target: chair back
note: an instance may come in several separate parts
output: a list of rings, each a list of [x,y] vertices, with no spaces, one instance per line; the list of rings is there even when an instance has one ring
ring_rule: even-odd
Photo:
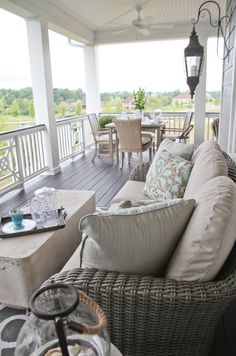
[[[151,114],[150,112],[144,112],[143,116],[145,117],[143,118],[152,119]]]
[[[217,119],[214,119],[211,125],[211,127],[213,134],[217,141],[218,137],[219,129],[219,118],[215,118]]]
[[[185,130],[183,130],[182,135],[181,133],[180,138],[188,138],[188,137],[194,126],[192,123],[190,126],[189,124],[188,128],[187,126]]]
[[[186,115],[183,127],[183,132],[188,128],[191,123],[193,116],[193,112],[188,112]]]
[[[118,133],[119,138],[120,150],[123,151],[130,152],[134,151],[138,151],[142,149],[141,128],[141,119],[121,120],[117,119],[113,121],[115,122],[114,123]]]
[[[100,129],[99,121],[97,115],[94,113],[90,114],[89,113],[88,117],[91,128],[93,134],[96,135],[96,134]]]

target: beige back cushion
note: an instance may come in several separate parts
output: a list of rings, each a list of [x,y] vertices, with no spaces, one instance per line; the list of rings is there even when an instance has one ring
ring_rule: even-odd
[[[228,170],[226,162],[224,157],[221,151],[215,149],[208,151],[203,151],[198,154],[193,166],[187,185],[185,190],[184,197],[186,199],[193,198],[195,194],[204,183],[215,177],[220,176],[227,176]]]
[[[83,240],[80,245],[81,257],[81,267],[86,268],[94,268],[103,270],[142,274],[145,275],[156,275],[162,271],[166,266],[179,238],[182,234],[190,217],[195,204],[194,200],[181,201],[172,205],[168,202],[152,204],[144,207],[125,209],[117,213],[111,212],[107,212],[101,215],[97,214],[88,215],[81,220],[80,224],[80,228],[83,233]]]
[[[212,140],[209,140],[205,141],[201,144],[198,147],[194,152],[192,158],[192,162],[195,163],[199,155],[203,153],[207,154],[209,152],[213,150],[217,150],[217,151],[221,152],[221,149],[217,142],[216,142]]]
[[[236,238],[236,185],[229,177],[216,177],[203,185],[197,193],[195,197],[197,203],[191,218],[181,239],[171,259],[166,272],[166,277],[171,279],[191,281],[210,281],[215,277],[223,265],[233,246]]]

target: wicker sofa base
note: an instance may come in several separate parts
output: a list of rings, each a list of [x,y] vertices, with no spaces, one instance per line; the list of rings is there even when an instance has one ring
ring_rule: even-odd
[[[124,356],[179,356],[203,356],[209,354],[216,326],[220,317],[236,294],[236,282],[230,277],[222,281],[205,283],[187,282],[180,282],[158,278],[137,276],[113,272],[98,271],[93,269],[74,269],[67,272],[63,272],[53,276],[46,283],[62,282],[71,284],[85,292],[103,308],[107,315],[111,342],[117,346]]]

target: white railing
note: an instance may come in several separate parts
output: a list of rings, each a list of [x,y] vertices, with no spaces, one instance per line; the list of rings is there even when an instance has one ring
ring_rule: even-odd
[[[175,129],[177,128],[179,129],[183,127],[183,124],[186,116],[186,112],[159,112],[161,113],[156,113],[156,115],[166,121],[166,127],[170,127]],[[113,116],[113,115],[118,118],[122,118],[123,114],[124,113],[118,112],[114,112],[116,113],[100,113],[100,116],[104,116],[109,115]],[[126,113],[127,117],[132,117],[134,116],[134,112],[128,112]],[[148,115],[148,112],[146,112],[143,114],[147,113]],[[150,113],[150,117],[151,115],[153,113]]]
[[[94,144],[93,137],[91,133],[90,125],[88,119],[88,115],[81,116],[77,116],[66,119],[56,120],[59,151],[59,158],[60,162],[61,162],[69,158],[72,158],[78,154],[83,153],[90,147]]]
[[[43,141],[43,132],[45,129],[45,125],[38,125],[27,128],[19,129],[7,132],[0,133],[0,191],[1,195],[19,186],[22,186],[25,181],[35,176],[48,169],[48,168],[45,164],[45,153]]]
[[[47,170],[48,168],[45,162],[44,137],[45,125],[38,125],[20,129],[7,132],[0,133],[0,195],[4,194],[9,191],[23,184],[27,180]],[[58,139],[59,153],[59,158],[60,162],[70,158],[74,158],[75,155],[83,153],[89,148],[94,145],[93,137],[88,119],[88,114],[56,121]],[[182,128],[186,112],[164,112],[160,114],[162,118],[167,121],[167,127]],[[214,139],[211,128],[211,124],[214,119],[219,117],[219,113],[206,113],[205,127],[205,131],[204,139]],[[101,115],[113,115],[117,117],[122,117],[122,113],[104,113]],[[193,142],[193,132],[191,132],[191,142]]]

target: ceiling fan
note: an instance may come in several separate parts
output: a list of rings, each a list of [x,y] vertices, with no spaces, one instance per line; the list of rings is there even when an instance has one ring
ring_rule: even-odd
[[[133,20],[129,28],[118,30],[112,33],[112,34],[116,35],[130,31],[134,29],[135,29],[143,35],[145,36],[149,36],[152,32],[151,31],[151,27],[156,29],[159,28],[171,28],[174,26],[171,24],[153,24],[155,23],[148,24],[148,21],[153,20],[153,17],[147,16],[149,17],[142,18],[141,16],[142,6],[138,5],[135,8],[137,12],[137,18]]]

